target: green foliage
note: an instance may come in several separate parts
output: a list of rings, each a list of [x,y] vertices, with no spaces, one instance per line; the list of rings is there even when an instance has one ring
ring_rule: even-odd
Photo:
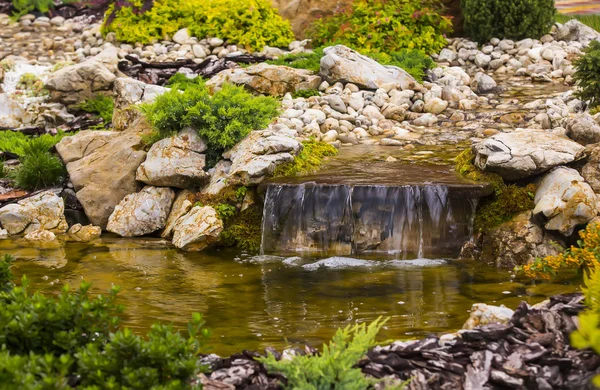
[[[595,108],[600,106],[600,41],[592,40],[588,47],[584,49],[584,54],[575,60],[574,64],[576,68],[576,72],[573,76],[579,88],[576,92],[576,96],[580,98],[581,100],[589,102],[590,107]]]
[[[4,131],[0,131],[0,151],[15,154],[22,157],[26,155],[26,150],[28,153],[40,151],[47,151],[56,145],[61,139],[67,135],[65,132],[60,132],[56,135],[45,134],[35,137],[27,136],[20,132]]]
[[[90,113],[95,114],[102,118],[105,124],[108,124],[112,122],[113,113],[114,107],[114,99],[110,96],[99,94],[92,98],[85,101],[77,107],[81,110]]]
[[[143,105],[142,109],[155,131],[152,140],[162,139],[172,135],[189,126],[197,130],[199,135],[207,142],[207,166],[212,167],[217,163],[224,151],[234,146],[252,131],[265,128],[277,114],[279,104],[275,98],[261,96],[255,97],[242,87],[226,84],[211,97],[203,82],[196,87],[188,88],[182,92],[174,89],[160,96],[152,103]]]
[[[27,155],[20,159],[21,164],[11,173],[17,187],[28,190],[36,190],[51,187],[59,184],[64,180],[66,173],[65,167],[59,157],[47,151],[40,151]]]
[[[315,44],[321,46],[328,45],[333,42],[371,53],[376,51],[389,53],[399,51],[403,49],[416,49],[428,53],[439,52],[447,43],[444,35],[452,31],[450,19],[440,15],[441,5],[435,0],[355,0],[347,9],[328,17],[322,18],[314,22],[310,29],[309,34]]]
[[[539,38],[550,31],[553,24],[556,11],[553,0],[461,0],[461,6],[464,17],[464,26],[468,35],[478,42],[483,43],[494,37],[501,39],[506,38],[512,39]]]
[[[227,223],[220,237],[223,243],[227,246],[232,246],[243,250],[256,251],[260,248],[261,238],[262,210],[260,206],[254,205],[240,212]]]
[[[53,0],[12,0],[12,5],[16,12],[12,17],[17,19],[24,15],[33,11],[38,11],[46,14],[49,10],[54,8],[54,4]]]
[[[237,211],[236,207],[231,205],[227,203],[222,203],[218,204],[214,207],[217,213],[223,222],[228,221],[235,215]]]
[[[559,23],[563,24],[570,20],[575,19],[588,26],[596,30],[596,31],[600,31],[600,14],[568,14],[570,15],[557,13],[555,16],[555,21]]]
[[[270,372],[283,373],[287,379],[287,388],[309,390],[327,390],[331,389],[348,390],[365,390],[375,382],[364,377],[360,369],[354,367],[357,363],[375,343],[377,334],[387,321],[380,318],[368,325],[363,324],[350,325],[343,329],[338,329],[328,345],[323,345],[323,354],[316,356],[296,356],[292,361],[284,360],[277,361],[272,354],[261,360]]]
[[[401,49],[395,52],[387,53],[375,51],[377,49],[367,50],[350,46],[354,49],[370,57],[384,65],[391,65],[399,67],[406,71],[419,81],[421,81],[425,75],[427,70],[433,68],[435,63],[430,57],[419,50],[411,49]],[[320,70],[320,61],[323,55],[323,51],[324,47],[320,47],[311,52],[295,53],[284,55],[275,60],[266,61],[267,63],[275,65],[284,65],[299,69],[306,69],[318,73]],[[302,95],[303,91],[298,91],[298,97],[304,97],[317,96],[318,91],[307,91],[304,93],[315,93],[308,96]]]
[[[309,89],[307,90],[301,90],[296,92],[291,96],[294,98],[309,98],[313,96],[321,96],[320,92],[318,90],[314,89]]]
[[[204,81],[201,77],[189,78],[185,74],[181,73],[175,73],[169,80],[166,85],[166,86],[184,91],[189,88],[193,88],[204,85]]]
[[[515,185],[506,185],[503,180],[499,175],[491,173],[483,172],[473,165],[474,156],[471,148],[464,151],[455,158],[455,170],[462,176],[469,180],[487,182],[491,184],[494,190],[493,196],[484,200],[479,206],[475,218],[475,229],[484,232],[509,220],[515,215],[521,212],[535,208],[533,201],[535,190],[532,186],[524,187],[519,187]]]
[[[338,150],[330,144],[320,141],[310,140],[303,142],[303,150],[295,157],[293,162],[280,165],[274,170],[274,176],[279,177],[284,177],[309,174],[315,172],[321,165],[325,157],[337,155]]]
[[[173,35],[182,28],[187,27],[190,34],[199,38],[218,37],[250,50],[259,51],[266,45],[280,47],[286,47],[294,38],[289,22],[281,18],[269,0],[156,0],[148,11],[142,12],[143,1],[135,0],[129,5],[116,10],[114,21],[109,20],[109,16],[113,13],[115,5],[111,5],[107,10],[102,33],[115,32],[118,40],[133,43],[148,43]]]
[[[44,87],[44,82],[36,75],[32,73],[26,73],[22,75],[17,84],[17,88],[22,90],[26,90],[30,96],[41,96],[49,93]]]
[[[90,296],[90,284],[84,283],[74,292],[66,285],[58,296],[46,296],[38,292],[30,293],[27,279],[23,278],[22,287],[15,287],[10,281],[12,276],[9,268],[10,256],[0,260],[0,389],[71,389],[73,379],[77,381],[78,388],[93,389],[178,389],[198,388],[194,383],[202,368],[197,364],[202,342],[208,335],[201,315],[195,312],[188,326],[188,336],[184,337],[169,326],[153,325],[146,337],[135,335],[128,329],[118,329],[122,307],[116,303],[118,288],[113,286],[108,295]]]

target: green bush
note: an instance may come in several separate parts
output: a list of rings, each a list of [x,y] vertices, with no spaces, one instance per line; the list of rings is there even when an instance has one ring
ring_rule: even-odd
[[[428,69],[434,67],[435,63],[430,57],[419,50],[411,49],[400,49],[399,51],[390,53],[389,54],[375,51],[368,51],[357,49],[362,54],[370,57],[384,65],[391,65],[399,67],[406,71],[419,81],[422,81]],[[299,69],[306,69],[318,73],[320,70],[320,61],[323,55],[323,51],[324,47],[320,47],[310,52],[295,53],[284,55],[275,60],[266,61],[267,63],[275,65],[284,65]]]
[[[584,54],[575,60],[574,63],[576,70],[574,77],[576,83],[579,88],[576,92],[577,97],[584,101],[588,101],[591,108],[597,108],[600,104],[600,41],[592,40],[588,47],[584,49]]]
[[[218,162],[223,152],[232,147],[246,136],[253,130],[259,130],[265,128],[278,113],[279,102],[272,97],[254,96],[242,87],[226,84],[221,89],[211,96],[203,83],[195,87],[189,88],[182,92],[174,89],[160,96],[152,103],[143,105],[142,109],[155,131],[152,141],[167,137],[178,132],[189,125],[197,130],[199,135],[207,142],[207,166],[212,167]]]
[[[78,106],[78,109],[90,113],[98,115],[99,117],[103,119],[104,124],[108,124],[112,122],[113,113],[114,107],[114,99],[110,96],[106,96],[101,94],[97,94],[92,98],[85,101]]]
[[[35,151],[48,151],[58,143],[61,139],[67,135],[65,132],[60,132],[56,135],[45,134],[35,137],[27,136],[20,132],[4,131],[0,131],[0,151],[7,152],[23,157],[26,149],[31,153],[32,149]],[[27,149],[30,143],[34,144],[31,146]]]
[[[309,35],[317,46],[329,45],[334,42],[354,48],[360,51],[373,52],[377,51],[386,53],[397,52],[403,49],[417,49],[427,53],[439,52],[447,43],[445,34],[450,33],[452,28],[450,19],[441,15],[441,5],[435,0],[356,0],[346,10],[327,17],[316,20],[309,30]]]
[[[74,386],[87,389],[179,389],[197,388],[194,382],[202,369],[197,363],[202,342],[208,335],[201,316],[195,313],[188,327],[189,336],[185,337],[168,326],[154,325],[146,337],[135,335],[128,329],[119,329],[119,316],[123,308],[116,303],[118,288],[112,288],[106,296],[90,297],[90,284],[82,283],[78,290],[71,291],[67,285],[58,296],[46,296],[38,292],[30,293],[27,279],[23,278],[21,287],[14,286],[11,282],[12,277],[9,267],[10,257],[0,258],[0,389],[66,389]]]
[[[364,357],[368,350],[375,345],[376,336],[387,320],[380,318],[367,326],[363,323],[349,326],[343,329],[338,329],[334,336],[328,345],[323,345],[323,351],[321,355],[313,356],[309,355],[297,356],[291,360],[278,360],[271,354],[261,360],[270,372],[283,373],[287,379],[287,388],[294,389],[316,389],[363,390],[368,388],[376,382],[366,378],[362,373],[360,369],[355,367],[359,360]]]
[[[477,42],[484,43],[494,37],[501,39],[506,38],[510,39],[539,38],[550,31],[553,24],[556,11],[553,0],[461,0],[461,6],[464,17],[464,27],[467,34]]]
[[[202,77],[188,78],[185,74],[181,73],[176,73],[169,79],[166,85],[167,86],[172,88],[176,88],[180,90],[186,90],[189,88],[194,88],[198,86],[202,86],[204,83]]]
[[[130,6],[125,6],[116,10],[114,20],[110,17],[115,9],[113,4],[107,11],[103,29],[103,33],[115,32],[118,40],[133,43],[148,43],[173,35],[182,28],[187,27],[190,34],[199,38],[218,37],[250,50],[259,51],[266,45],[286,48],[294,38],[289,22],[281,18],[269,0],[156,0],[148,11],[143,11],[143,1],[133,0]]]
[[[12,5],[15,10],[14,18],[18,18],[24,15],[33,11],[38,11],[44,13],[48,12],[50,9],[54,8],[54,0],[12,0]]]

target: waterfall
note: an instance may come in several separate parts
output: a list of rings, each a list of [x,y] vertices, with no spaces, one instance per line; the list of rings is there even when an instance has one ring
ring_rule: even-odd
[[[304,183],[299,185],[281,184],[269,184],[266,191],[262,230],[261,253],[266,254],[300,254],[322,256],[370,255],[406,259],[416,258],[457,257],[464,242],[470,240],[473,230],[473,218],[477,202],[473,194],[442,184],[394,186],[368,185],[341,185]]]

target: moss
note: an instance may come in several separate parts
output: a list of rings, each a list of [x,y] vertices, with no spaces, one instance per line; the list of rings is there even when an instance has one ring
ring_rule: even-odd
[[[468,148],[458,155],[455,159],[455,170],[462,176],[467,179],[474,181],[488,182],[492,185],[496,194],[498,194],[505,186],[502,176],[492,173],[483,172],[473,164],[474,156],[472,149]]]
[[[477,210],[475,218],[475,229],[480,232],[486,232],[499,225],[510,220],[515,215],[521,212],[534,209],[534,202],[535,186],[531,184],[525,187],[521,187],[514,185],[506,185],[501,176],[493,173],[489,173],[481,171],[473,164],[474,156],[472,149],[469,148],[457,156],[455,160],[455,169],[462,176],[470,180],[488,182],[493,186],[494,194],[481,202]]]
[[[298,91],[293,94],[293,98],[308,98],[314,96],[319,96],[321,95],[319,91],[315,89],[309,89],[307,90],[302,90]]]
[[[504,186],[498,194],[483,201],[477,211],[475,219],[475,229],[479,231],[485,232],[503,223],[508,221],[515,215],[522,212],[533,209],[535,205],[533,200],[535,189],[529,187],[519,187],[515,185]]]
[[[303,142],[303,149],[295,158],[293,162],[283,164],[277,167],[274,172],[274,177],[283,177],[309,174],[316,171],[321,165],[325,157],[334,156],[338,153],[338,150],[333,146],[325,142],[319,141],[311,140]]]
[[[260,248],[261,239],[262,209],[259,205],[255,204],[239,213],[226,224],[221,236],[222,243],[227,246],[234,246],[241,249],[255,251]]]

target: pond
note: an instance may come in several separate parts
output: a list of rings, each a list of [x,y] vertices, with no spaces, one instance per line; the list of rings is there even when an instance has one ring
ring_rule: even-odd
[[[288,345],[308,344],[318,347],[332,336],[336,328],[357,322],[372,321],[380,316],[391,317],[379,339],[404,339],[461,329],[472,303],[503,304],[513,309],[523,300],[533,304],[542,301],[549,295],[577,291],[581,281],[576,278],[540,284],[515,282],[508,271],[489,269],[479,265],[440,260],[365,260],[344,258],[322,259],[285,258],[270,256],[258,256],[234,250],[215,250],[199,253],[183,253],[160,239],[124,239],[106,234],[101,240],[89,244],[71,243],[41,248],[18,239],[0,241],[0,253],[12,254],[17,258],[12,271],[18,276],[26,274],[31,281],[32,287],[50,293],[59,291],[64,284],[77,285],[83,279],[93,283],[93,293],[104,293],[112,284],[121,286],[121,303],[126,305],[124,324],[138,332],[146,331],[153,322],[171,323],[182,330],[194,311],[203,313],[211,330],[210,352],[226,355],[246,349],[261,349],[269,345],[280,349]]]

